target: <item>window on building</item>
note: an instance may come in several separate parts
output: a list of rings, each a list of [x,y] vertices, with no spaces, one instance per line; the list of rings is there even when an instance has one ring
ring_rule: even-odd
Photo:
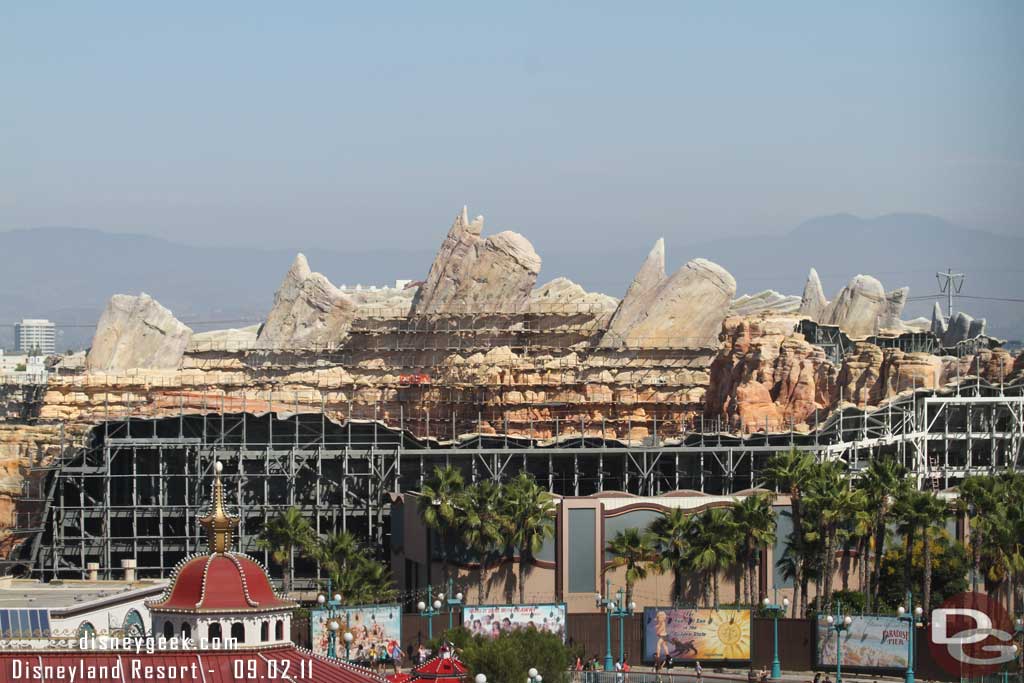
[[[222,631],[220,623],[211,623],[208,628],[208,641],[212,641],[216,640],[218,641],[222,639]]]
[[[275,639],[279,641],[284,640],[284,620],[277,620],[275,628]]]
[[[123,623],[123,629],[125,637],[132,638],[137,638],[144,637],[146,632],[145,624],[141,615],[137,610],[133,609],[127,613]]]
[[[191,625],[186,622],[182,624],[181,635],[183,639],[187,638],[191,638]]]
[[[77,630],[77,635],[78,639],[80,639],[87,636],[91,637],[95,636],[96,632],[95,628],[89,621],[83,621],[80,625]]]
[[[261,642],[267,642],[269,639],[269,622],[263,621],[261,624],[261,630],[260,634]]]
[[[165,621],[163,627],[163,634],[165,638],[169,639],[174,637],[174,627],[173,623],[169,621]]]
[[[244,624],[240,622],[235,622],[231,627],[231,638],[239,643],[245,643],[245,633]]]

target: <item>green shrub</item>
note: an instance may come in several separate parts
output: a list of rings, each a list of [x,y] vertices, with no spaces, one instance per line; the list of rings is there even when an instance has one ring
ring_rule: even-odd
[[[557,635],[532,629],[518,629],[503,634],[496,639],[486,639],[479,636],[473,637],[462,650],[462,659],[470,669],[472,675],[483,673],[487,676],[489,683],[520,683],[528,678],[527,673],[531,667],[537,668],[546,683],[564,683],[568,680],[567,671],[572,661],[572,652]]]

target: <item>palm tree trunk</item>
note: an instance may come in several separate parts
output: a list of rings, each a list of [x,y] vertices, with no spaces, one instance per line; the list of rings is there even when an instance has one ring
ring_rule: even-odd
[[[683,574],[677,567],[674,571],[674,580],[673,585],[674,597],[673,595],[674,605],[681,604],[684,591],[683,584],[685,579]]]
[[[905,586],[907,590],[910,590],[911,585],[912,567],[912,553],[914,537],[914,530],[910,529],[907,534],[905,540],[905,556],[904,579]]]
[[[719,578],[718,573],[719,572],[715,571],[712,578],[713,585],[713,589],[714,605],[717,608],[719,605]]]
[[[526,564],[526,554],[525,549],[520,549],[518,579],[518,584],[519,600],[520,604],[525,604],[525,586]]]
[[[929,531],[926,527],[923,533],[924,574],[923,595],[923,607],[925,615],[930,614],[930,607],[932,571],[931,542]]]
[[[884,521],[879,521],[875,529],[875,541],[873,565],[871,579],[871,585],[874,592],[872,598],[877,599],[880,586],[879,586],[881,567],[884,552],[885,536],[885,528]]]
[[[482,557],[480,564],[478,592],[478,604],[484,604],[484,595],[486,580],[486,559]]]
[[[831,530],[826,530],[825,555],[823,566],[823,593],[819,601],[819,605],[828,606],[830,602],[833,576],[834,560],[835,551],[834,548],[834,536]]]
[[[793,583],[795,592],[805,593],[805,580],[802,574],[800,561],[798,557],[794,564],[794,574]],[[797,595],[795,594],[793,602],[792,618],[798,618],[798,614],[802,614],[799,607],[799,600]]]

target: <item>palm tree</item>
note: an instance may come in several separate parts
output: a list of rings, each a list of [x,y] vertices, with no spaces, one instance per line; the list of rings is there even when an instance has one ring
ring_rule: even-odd
[[[843,474],[843,463],[833,461],[821,464],[815,468],[816,474],[807,485],[807,509],[817,521],[815,528],[805,531],[806,538],[811,541],[821,540],[823,589],[820,594],[825,608],[830,604],[835,566],[835,556],[840,540],[845,540],[850,532],[850,527],[858,511],[864,510],[865,498],[863,491],[851,490]]]
[[[673,572],[673,601],[675,605],[682,602],[686,572],[689,568],[691,544],[696,528],[695,517],[680,508],[673,508],[666,514],[653,520],[649,527],[657,554],[660,559],[657,566],[660,572]]]
[[[288,594],[291,589],[291,572],[290,561],[296,547],[306,553],[314,543],[315,533],[308,521],[298,508],[293,507],[285,510],[279,515],[267,521],[256,543],[256,547],[269,553],[274,562],[283,567],[283,593]]]
[[[982,576],[981,565],[986,536],[985,531],[998,507],[997,478],[988,476],[976,476],[965,479],[959,487],[960,495],[957,502],[959,510],[965,515],[970,531],[970,549],[973,569],[972,574],[972,590],[977,591],[978,576]]]
[[[432,477],[422,485],[419,501],[420,513],[427,527],[436,531],[441,549],[444,582],[449,579],[449,551],[453,536],[457,529],[457,505],[464,486],[463,476],[458,469],[448,466],[443,468],[435,467]]]
[[[604,573],[614,568],[625,567],[625,579],[626,587],[625,604],[632,604],[633,590],[636,581],[645,579],[651,566],[657,562],[657,556],[655,551],[653,537],[635,528],[629,528],[619,532],[607,543],[607,550],[613,557],[604,570]]]
[[[700,514],[697,519],[697,529],[692,545],[691,555],[693,568],[703,573],[704,578],[702,594],[706,603],[708,595],[708,582],[711,583],[713,600],[716,607],[719,603],[719,575],[735,565],[737,548],[736,527],[733,521],[731,511],[723,508],[713,508]]]
[[[342,531],[329,534],[312,550],[312,555],[329,574],[339,573],[349,564],[350,560],[357,560],[361,555],[359,544],[354,535],[346,531]]]
[[[904,573],[906,586],[911,586],[912,550],[916,535],[920,530],[923,546],[924,579],[922,604],[925,614],[929,612],[931,595],[932,565],[931,541],[933,536],[933,527],[940,526],[944,522],[947,511],[945,503],[930,492],[913,490],[904,492],[896,504],[895,511],[899,518],[898,531],[904,536],[906,553]]]
[[[504,525],[499,513],[501,494],[501,486],[490,480],[482,480],[465,491],[461,504],[464,514],[460,527],[461,538],[466,547],[476,555],[479,560],[478,604],[483,604],[488,556],[502,541],[502,529]]]
[[[866,610],[870,612],[872,604],[879,594],[879,583],[887,533],[887,525],[896,499],[910,484],[905,467],[892,457],[873,459],[863,473],[858,483],[858,487],[865,492],[865,508],[870,515],[870,532],[874,547],[874,558],[865,588]],[[866,552],[863,557],[867,560]]]
[[[519,565],[518,586],[520,603],[525,603],[525,579],[529,560],[541,550],[546,540],[554,536],[554,506],[551,495],[543,489],[526,473],[521,473],[505,487],[504,510],[503,515],[507,523],[506,532],[509,546],[517,550],[519,554]]]
[[[763,474],[766,484],[789,495],[790,499],[793,530],[789,540],[791,544],[800,543],[803,531],[802,498],[804,489],[814,475],[815,460],[812,456],[793,447],[788,451],[774,455],[767,462]],[[794,585],[807,585],[801,576],[803,569],[802,562],[798,562],[794,568]],[[797,615],[797,601],[794,599],[793,616]]]
[[[747,586],[746,599],[747,604],[753,604],[760,596],[755,597],[755,582],[759,553],[765,548],[775,543],[777,522],[772,505],[775,496],[771,494],[757,494],[734,502],[732,508],[732,516],[740,534],[740,556],[746,568],[746,582]],[[741,597],[737,593],[737,601]]]

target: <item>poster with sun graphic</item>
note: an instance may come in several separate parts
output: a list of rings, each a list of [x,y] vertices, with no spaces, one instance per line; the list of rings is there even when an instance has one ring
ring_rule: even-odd
[[[656,607],[649,607],[644,609],[644,661],[654,661],[659,653],[663,658],[670,656],[676,661],[706,660],[710,661],[749,660],[751,656],[751,611],[747,609],[680,609]]]

